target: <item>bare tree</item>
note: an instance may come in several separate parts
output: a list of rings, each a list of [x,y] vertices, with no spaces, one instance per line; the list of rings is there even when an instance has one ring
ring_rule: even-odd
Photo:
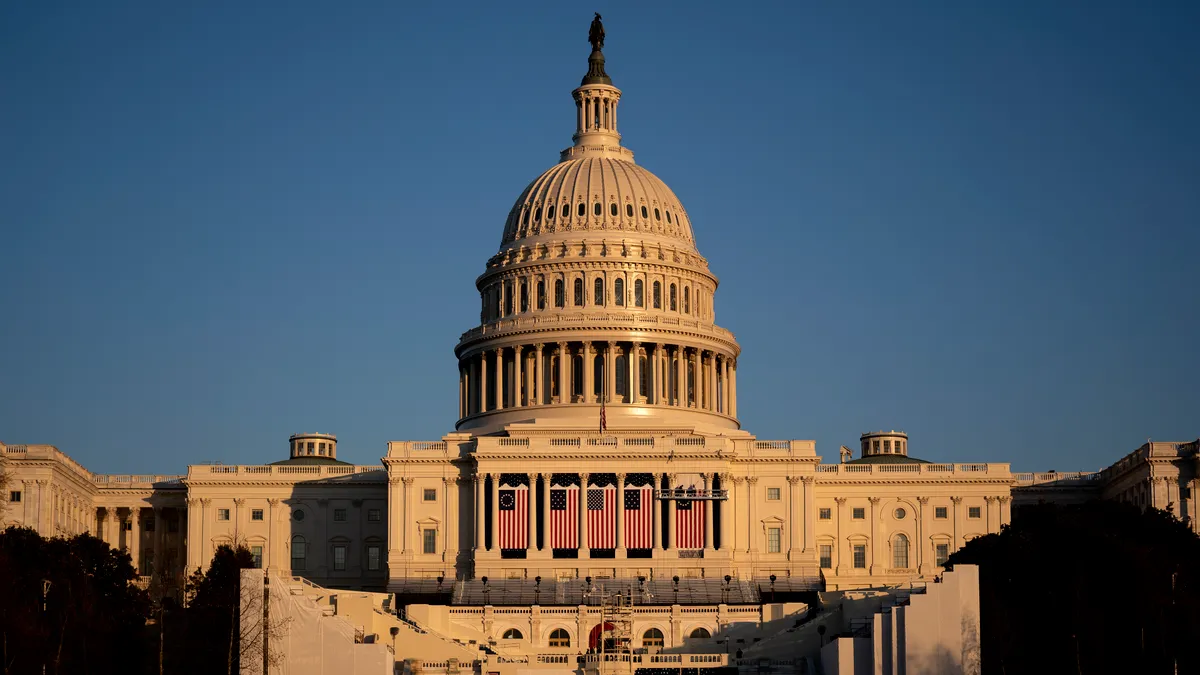
[[[239,672],[243,675],[264,673],[273,667],[282,666],[286,654],[283,645],[291,627],[292,617],[277,617],[270,614],[270,592],[285,592],[268,584],[261,586],[242,585],[240,589],[240,600],[239,645],[240,657]]]

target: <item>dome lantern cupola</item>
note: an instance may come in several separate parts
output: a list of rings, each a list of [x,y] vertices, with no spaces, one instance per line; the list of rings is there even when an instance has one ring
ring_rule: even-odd
[[[597,12],[589,31],[589,41],[592,45],[592,51],[588,59],[588,70],[579,87],[572,92],[576,105],[576,129],[573,137],[574,145],[560,152],[560,161],[586,157],[602,157],[617,158],[633,162],[633,153],[620,145],[621,137],[617,130],[617,108],[622,92],[614,86],[604,67],[605,59],[602,50],[604,39],[604,31],[600,16]]]

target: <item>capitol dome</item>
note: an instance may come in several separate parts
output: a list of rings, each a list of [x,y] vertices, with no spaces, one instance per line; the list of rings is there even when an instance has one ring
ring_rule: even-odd
[[[602,36],[593,46],[583,83],[571,92],[575,104],[573,144],[559,153],[559,161],[524,188],[506,217],[500,248],[475,282],[481,298],[479,325],[463,334],[454,350],[459,361],[459,431],[481,435],[504,434],[516,426],[554,428],[672,429],[682,433],[740,433],[736,410],[736,367],[740,349],[731,332],[715,324],[715,295],[719,282],[696,247],[691,219],[677,196],[661,179],[635,163],[633,152],[622,145],[617,125],[621,94],[605,71]]]
[[[502,247],[518,242],[529,244],[552,235],[567,233],[611,233],[660,240],[664,243],[682,245],[694,250],[695,242],[689,221],[680,200],[662,180],[647,170],[635,164],[632,159],[587,155],[558,163],[534,180],[522,193],[510,212],[505,226]]]

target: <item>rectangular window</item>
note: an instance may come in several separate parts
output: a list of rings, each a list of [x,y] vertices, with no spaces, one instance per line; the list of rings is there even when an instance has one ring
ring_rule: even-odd
[[[344,571],[346,567],[347,547],[343,545],[335,545],[333,549],[334,566],[333,567],[335,571]]]
[[[436,553],[436,546],[437,532],[433,529],[427,529],[422,531],[423,543],[423,552],[427,554],[432,554]]]
[[[890,453],[891,451],[891,441],[889,440],[884,440],[883,443],[884,453]]]
[[[428,502],[433,502],[437,500],[437,490],[432,488],[427,488],[423,490],[423,501]]]
[[[293,541],[291,547],[291,570],[305,570],[306,564],[306,544],[302,541]]]
[[[217,509],[217,521],[228,521],[230,518],[230,509]]]
[[[948,519],[948,507],[941,506],[939,507],[935,507],[935,519]]]
[[[949,556],[949,544],[940,543],[936,544],[935,551],[936,564],[939,566],[944,566]]]
[[[380,568],[380,561],[381,547],[377,546],[369,546],[367,550],[367,569],[370,571],[378,571]]]
[[[347,519],[347,510],[343,508],[334,509],[334,522],[345,522]]]
[[[380,509],[368,509],[367,518],[368,522],[379,522],[381,519],[381,513]]]
[[[779,501],[781,497],[781,489],[777,487],[768,487],[766,491],[766,499],[769,501]]]
[[[264,521],[264,509],[252,509],[251,514],[251,521]]]
[[[779,553],[781,550],[781,532],[780,528],[768,528],[767,533],[767,547],[769,553]]]
[[[311,456],[312,455],[314,454],[314,448],[315,442],[307,442],[307,454]]]
[[[819,520],[831,520],[831,508],[819,508]]]
[[[20,503],[22,494],[21,491],[10,491],[10,503]]]
[[[122,523],[122,531],[132,532],[132,521],[127,520]]]
[[[827,544],[823,544],[819,546],[820,568],[832,568],[832,545]]]
[[[857,507],[852,509],[852,515],[853,519],[860,520],[865,520],[865,507]]]
[[[252,546],[251,551],[254,563],[254,568],[258,569],[262,569],[262,560],[263,546]]]
[[[981,516],[981,507],[973,506],[968,508],[968,517],[972,519],[979,519]]]
[[[857,569],[866,569],[866,546],[862,544],[853,545],[853,567]]]

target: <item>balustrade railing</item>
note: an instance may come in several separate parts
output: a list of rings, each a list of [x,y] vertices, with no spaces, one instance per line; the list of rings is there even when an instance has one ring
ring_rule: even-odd
[[[1011,474],[1007,463],[928,464],[856,464],[846,463],[844,464],[821,464],[816,467],[816,473],[825,475],[876,474],[914,474],[918,475],[937,474],[984,474],[990,477],[1014,477],[1021,474]]]
[[[257,478],[276,477],[282,480],[291,480],[298,477],[305,479],[385,472],[385,468],[381,465],[191,465],[186,478],[194,478],[208,476],[244,476]]]

